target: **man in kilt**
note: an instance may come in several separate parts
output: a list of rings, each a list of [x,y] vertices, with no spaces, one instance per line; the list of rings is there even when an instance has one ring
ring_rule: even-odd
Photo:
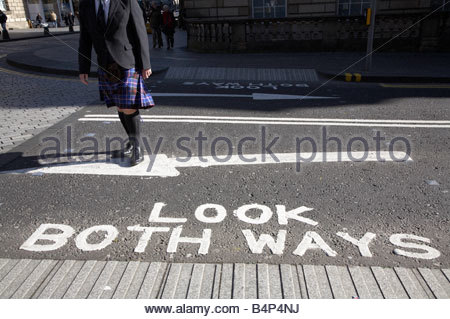
[[[130,166],[135,166],[143,161],[143,156],[140,145],[140,109],[146,109],[154,106],[154,101],[145,86],[144,82],[151,74],[148,38],[141,8],[136,0],[81,0],[79,7],[80,33],[79,48],[79,76],[82,83],[88,85],[88,75],[90,71],[92,46],[97,54],[98,68],[98,77],[100,96],[105,102],[107,107],[117,107],[119,118],[130,140],[124,149],[113,153],[113,157],[130,156]]]

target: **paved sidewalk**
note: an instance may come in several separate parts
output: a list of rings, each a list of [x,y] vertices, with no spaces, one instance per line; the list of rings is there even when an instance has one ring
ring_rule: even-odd
[[[38,38],[45,37],[49,37],[44,34],[44,28],[34,28],[32,29],[19,29],[7,30],[11,40],[4,40],[0,36],[0,42],[18,41]],[[49,28],[50,33],[56,36],[74,34],[70,32],[68,27],[59,27],[57,28]],[[74,32],[79,32],[79,26],[74,26]]]
[[[373,60],[373,69],[369,72],[364,71],[364,52],[289,52],[267,53],[218,54],[189,52],[186,48],[187,38],[186,32],[177,30],[174,50],[158,49],[151,48],[151,58],[153,71],[157,73],[172,69],[189,67],[200,68],[254,69],[290,69],[295,71],[314,70],[326,78],[334,78],[340,80],[346,80],[346,73],[360,73],[361,77],[352,76],[351,80],[386,82],[429,82],[450,83],[450,53],[408,53],[404,52],[394,53],[375,53]],[[41,39],[42,45],[31,50],[10,54],[7,58],[10,64],[24,69],[57,74],[77,74],[78,67],[76,50],[78,46],[78,34],[66,37]],[[236,73],[236,76],[231,76],[225,80],[238,80],[237,76],[242,73]],[[210,80],[212,75],[208,73],[206,77]],[[173,72],[169,71],[169,78],[173,76]],[[151,34],[148,41],[152,43]],[[278,80],[275,74],[273,81]],[[95,72],[95,65],[91,70]]]
[[[124,299],[144,298],[213,299],[222,298],[278,299],[282,298],[293,299],[311,299],[324,298],[349,299],[353,298],[372,299],[384,298],[389,299],[400,298],[405,299],[450,298],[450,269],[359,267],[298,265],[238,264],[206,264],[146,262],[90,261],[60,260],[0,259],[0,298],[115,298]]]
[[[6,107],[0,107],[2,122],[0,124],[0,132],[1,136],[0,141],[0,153],[9,151],[19,144],[48,128],[81,108],[80,106],[76,106],[72,107],[49,107],[40,108],[18,107],[14,108]]]
[[[0,94],[2,97],[0,104],[0,153],[6,153],[25,141],[55,124],[94,100],[98,97],[98,90],[95,83],[90,83],[87,89],[80,84],[76,79],[71,79],[55,81],[54,79],[48,77],[31,74],[27,76],[5,69],[5,60],[0,54],[0,72],[5,79],[0,87]],[[76,105],[69,101],[77,101]],[[80,91],[84,93],[81,96]]]
[[[21,68],[27,71],[34,71],[53,74],[76,76],[78,75],[78,56],[77,52],[79,43],[79,33],[75,33],[64,37],[58,37],[52,36],[39,39],[33,39],[30,43],[31,49],[10,53],[7,57],[7,62],[11,65],[15,67]],[[152,54],[151,60],[153,73],[156,74],[166,71],[168,68],[168,61],[164,61]],[[96,64],[97,58],[94,50],[92,50],[92,57],[91,76],[96,76],[97,65]],[[151,35],[149,35],[149,41],[151,44]]]

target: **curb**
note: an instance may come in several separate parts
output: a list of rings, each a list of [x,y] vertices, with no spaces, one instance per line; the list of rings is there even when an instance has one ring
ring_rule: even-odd
[[[10,65],[22,69],[29,71],[34,71],[49,74],[60,75],[75,76],[79,76],[79,71],[74,69],[70,70],[66,69],[49,67],[33,64],[30,64],[20,61],[20,59],[15,59],[14,57],[23,55],[23,51],[18,53],[13,53],[6,56],[6,62]],[[157,74],[162,73],[168,70],[169,66],[162,67],[152,68],[152,74]],[[91,77],[97,77],[97,71],[93,71],[88,75]]]
[[[33,36],[17,38],[16,39],[4,40],[0,39],[0,43],[3,42],[12,42],[16,41],[27,40],[43,38],[50,38],[53,36],[49,35],[41,35],[39,36]],[[70,35],[79,34],[79,31],[74,31],[76,32],[67,32],[55,34],[52,35],[54,36],[61,36]]]
[[[450,77],[440,77],[418,76],[396,76],[374,75],[368,75],[363,73],[353,72],[344,73],[340,74],[331,73],[318,70],[317,69],[317,73],[326,78],[340,81],[351,82],[367,82],[371,83],[375,82],[394,83],[437,83],[450,84]]]
[[[449,280],[450,269],[428,268],[414,268],[369,266],[351,266],[283,264],[216,263],[212,264],[194,263],[178,263],[139,261],[26,259],[25,259],[0,259],[0,269],[6,273],[3,282],[1,298],[26,299],[90,299],[94,298],[121,299],[265,299],[369,299],[450,299]]]

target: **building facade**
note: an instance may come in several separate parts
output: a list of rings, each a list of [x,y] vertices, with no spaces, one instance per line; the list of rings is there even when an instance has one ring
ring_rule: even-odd
[[[370,6],[371,0],[184,0],[187,18],[207,18],[228,19],[251,18],[259,19],[303,17],[344,16],[358,16],[363,15],[365,10]],[[422,12],[426,12],[441,5],[448,3],[450,8],[450,0],[377,0],[377,7],[380,14],[402,14]]]
[[[26,12],[25,6],[23,0],[0,0],[0,9],[6,14],[8,18],[7,25],[8,28],[24,28],[28,26],[26,19]]]
[[[202,51],[253,51],[263,49],[325,50],[362,50],[367,40],[366,9],[370,7],[372,0],[184,0],[183,5],[188,28],[188,47],[193,50]],[[377,14],[375,42],[383,43],[387,39],[400,35],[387,49],[404,50],[446,50],[450,48],[450,0],[377,0]],[[425,19],[421,20],[433,11],[437,11]]]
[[[56,13],[58,21],[58,26],[65,26],[64,16],[71,11],[75,17],[75,24],[78,24],[78,14],[79,0],[0,0],[0,10],[4,11],[8,16],[8,20],[7,24],[9,29],[21,29],[30,27],[27,20],[34,21],[39,13],[42,18],[44,23],[50,21],[50,14],[52,11]],[[178,7],[179,0],[137,0],[143,8],[150,5],[153,1],[160,5],[168,4],[173,10]]]
[[[8,17],[7,26],[10,29],[22,29],[30,27],[27,20],[34,20],[39,13],[42,18],[44,23],[49,21],[51,11],[56,12],[59,26],[64,26],[64,16],[71,11],[77,18],[78,10],[79,0],[0,0],[0,10],[4,11]]]

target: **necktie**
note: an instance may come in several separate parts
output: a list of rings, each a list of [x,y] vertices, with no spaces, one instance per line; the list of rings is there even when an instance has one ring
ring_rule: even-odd
[[[105,14],[103,6],[103,2],[102,0],[98,0],[100,1],[97,14],[97,22],[96,20],[97,28],[98,28],[100,32],[105,32],[106,30]]]

